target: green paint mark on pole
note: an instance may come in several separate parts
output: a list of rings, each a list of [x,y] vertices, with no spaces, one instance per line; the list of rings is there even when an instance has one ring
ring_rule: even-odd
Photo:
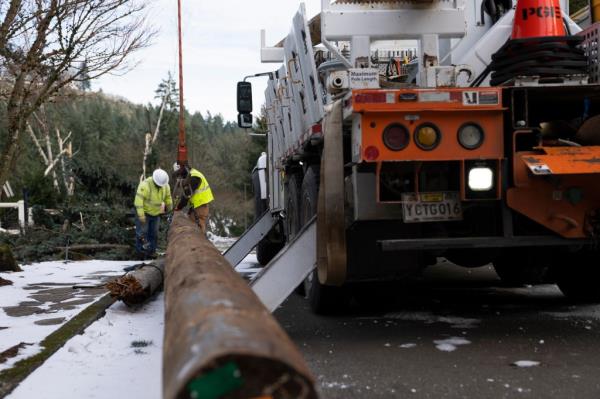
[[[191,381],[188,386],[190,397],[194,399],[217,399],[224,395],[234,391],[242,387],[244,382],[241,377],[241,373],[237,365],[233,362],[229,362],[223,366]]]

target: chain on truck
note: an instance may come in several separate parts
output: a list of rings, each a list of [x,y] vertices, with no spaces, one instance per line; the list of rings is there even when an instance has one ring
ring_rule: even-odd
[[[445,1],[429,0],[373,2],[322,0],[322,12],[308,21],[303,4],[294,18],[289,36],[273,47],[267,47],[263,30],[261,56],[264,63],[280,63],[279,69],[263,74],[268,77],[264,108],[268,129],[268,147],[253,172],[256,215],[275,214],[278,220],[256,248],[259,261],[265,265],[316,216],[316,268],[307,275],[303,286],[314,311],[327,312],[342,304],[344,285],[370,281],[392,281],[418,272],[443,257],[463,267],[477,267],[492,263],[503,281],[518,284],[556,282],[564,294],[575,299],[599,300],[600,259],[595,240],[600,230],[600,95],[597,42],[598,24],[583,30],[568,17],[568,2],[519,0],[515,5],[508,0]],[[252,126],[252,95],[249,81],[238,82],[239,126]]]

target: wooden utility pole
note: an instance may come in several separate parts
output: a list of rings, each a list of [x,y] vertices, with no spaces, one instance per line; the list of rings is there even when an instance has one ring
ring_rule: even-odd
[[[170,399],[189,397],[209,397],[207,392],[213,393],[213,397],[242,398],[261,397],[310,399],[317,398],[313,377],[299,352],[291,340],[243,279],[231,266],[214,246],[200,231],[197,225],[181,212],[175,212],[169,232],[165,272],[165,329],[163,367],[163,398]]]

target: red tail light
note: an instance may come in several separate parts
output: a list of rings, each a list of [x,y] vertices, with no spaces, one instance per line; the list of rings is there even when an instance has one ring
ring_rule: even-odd
[[[394,123],[387,126],[384,130],[382,136],[383,141],[386,147],[394,151],[399,151],[407,147],[409,143],[410,139],[410,135],[408,129],[404,126],[398,123]]]
[[[368,146],[364,151],[364,156],[366,160],[370,161],[374,161],[378,158],[380,154],[378,148],[374,146]]]

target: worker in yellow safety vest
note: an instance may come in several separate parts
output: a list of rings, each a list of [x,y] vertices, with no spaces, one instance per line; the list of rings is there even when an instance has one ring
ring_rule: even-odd
[[[176,208],[179,210],[184,208],[189,203],[189,215],[199,226],[204,234],[206,231],[206,224],[209,214],[209,205],[214,199],[211,189],[205,176],[199,171],[193,168],[180,167],[179,163],[175,163],[173,167],[175,174],[185,179],[184,186],[189,186],[188,195],[183,195]]]
[[[136,209],[136,253],[142,258],[147,258],[154,257],[157,245],[158,231],[160,219],[160,215],[171,211],[173,207],[168,174],[165,170],[159,168],[154,171],[151,177],[141,181],[137,189],[134,205]]]

